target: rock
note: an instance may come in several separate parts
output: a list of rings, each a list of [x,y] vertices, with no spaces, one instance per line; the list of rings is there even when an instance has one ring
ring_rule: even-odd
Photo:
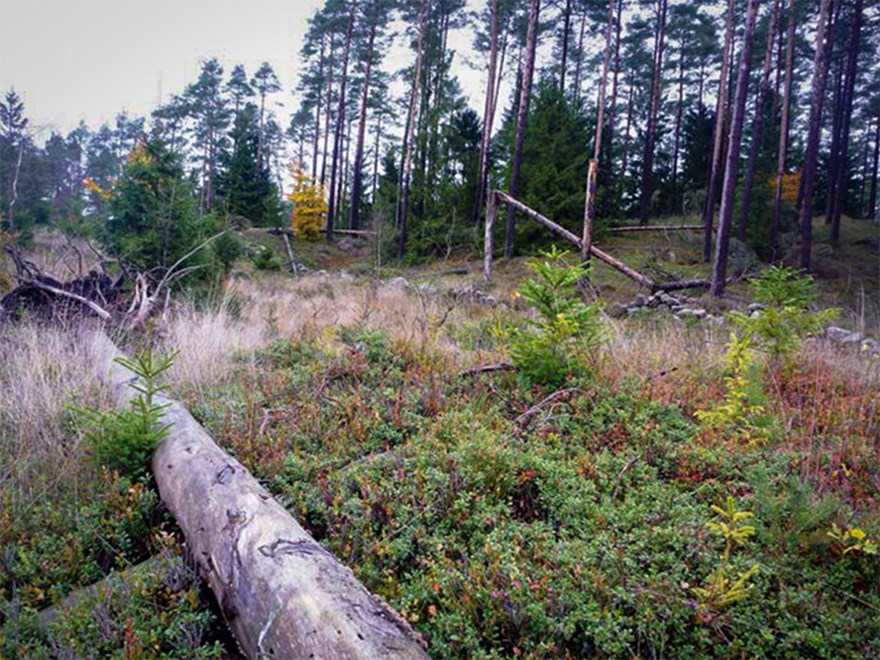
[[[869,355],[874,356],[880,357],[880,342],[869,338],[864,338],[861,343],[861,350]]]
[[[438,288],[431,285],[427,283],[423,283],[417,287],[419,292],[430,295],[438,293],[440,291]]]
[[[385,286],[390,289],[407,290],[410,286],[410,282],[405,278],[401,276],[392,279],[387,282]]]
[[[836,326],[829,326],[826,330],[826,336],[832,341],[842,344],[857,344],[862,341],[863,337],[858,333],[852,332]]]
[[[627,316],[630,308],[624,305],[618,303],[614,303],[607,306],[605,311],[608,316],[615,319],[619,319],[623,318]],[[637,309],[635,306],[631,309]]]
[[[707,313],[706,310],[698,308],[690,308],[686,307],[676,314],[681,318],[687,317],[691,317],[699,319],[703,319],[707,317]]]
[[[643,294],[637,294],[636,299],[628,307],[643,307],[648,303],[648,298]]]
[[[626,310],[628,317],[642,316],[647,315],[650,311],[648,307],[628,307]]]

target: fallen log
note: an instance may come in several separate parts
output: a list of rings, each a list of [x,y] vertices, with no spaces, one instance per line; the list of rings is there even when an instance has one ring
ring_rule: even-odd
[[[159,395],[157,403],[167,405],[163,412],[164,421],[171,424],[170,432],[154,452],[152,466],[161,499],[174,516],[183,532],[200,574],[215,594],[226,622],[246,657],[311,658],[425,658],[420,638],[400,615],[371,593],[352,574],[304,530],[290,514],[263,489],[243,465],[224,452],[180,403]],[[112,390],[117,407],[127,407],[133,395],[131,374],[114,361],[121,353],[104,333],[94,333],[92,344],[95,368]]]
[[[39,612],[37,616],[37,623],[43,630],[47,630],[63,615],[87,603],[90,599],[118,591],[122,592],[126,585],[132,585],[152,578],[159,579],[165,583],[178,579],[176,575],[185,573],[188,569],[180,557],[172,555],[156,555],[121,572],[113,572],[100,581],[73,592],[56,604]]]
[[[665,225],[625,226],[609,228],[605,230],[608,233],[645,232],[648,231],[685,231],[689,230],[704,231],[706,225],[685,225]]]
[[[674,281],[655,285],[654,290],[657,291],[664,291],[666,292],[691,288],[709,288],[711,281],[699,279],[692,279],[690,280],[686,280]]]

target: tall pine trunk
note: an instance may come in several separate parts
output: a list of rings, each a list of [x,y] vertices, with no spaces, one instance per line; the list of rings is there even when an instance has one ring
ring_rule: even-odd
[[[716,195],[721,172],[724,122],[728,84],[728,67],[733,35],[733,24],[735,9],[735,0],[728,0],[728,5],[722,61],[719,82],[719,89],[716,107],[712,159],[710,169],[708,189],[703,212],[704,240],[703,260],[708,263],[710,259],[712,242]]]
[[[737,79],[735,99],[731,121],[727,158],[719,217],[715,258],[710,288],[710,294],[715,297],[721,296],[724,292],[736,186],[737,182],[746,103],[748,92],[754,29],[761,0],[749,0],[744,30],[740,64]]]
[[[752,129],[752,135],[748,162],[744,178],[741,205],[741,209],[737,231],[737,237],[740,242],[745,242],[751,195],[757,163],[763,141],[763,130],[767,99],[770,93],[770,79],[780,7],[780,0],[774,0],[771,10],[765,55],[760,86],[755,106],[755,116]]]
[[[334,193],[337,182],[337,174],[340,167],[340,161],[346,112],[346,90],[348,79],[348,67],[357,2],[353,2],[349,10],[350,11],[343,53],[343,57],[336,121],[330,179],[330,197],[328,205],[326,235],[328,241],[332,239],[333,227],[341,201]]]
[[[315,127],[313,141],[312,168],[311,167],[313,181],[317,179],[318,154],[319,149],[321,118],[321,112],[323,85],[322,82],[325,63],[325,39],[322,34],[319,58],[319,62],[318,91],[316,101]]]
[[[612,31],[614,23],[615,0],[609,0],[605,40],[605,51],[602,72],[599,85],[597,119],[593,158],[589,165],[587,178],[584,215],[584,222],[582,234],[582,253],[581,257],[583,262],[589,261],[595,217],[595,200],[597,189],[598,165],[601,149],[603,132],[607,81],[610,63]]]
[[[812,242],[813,199],[821,129],[821,121],[831,50],[833,46],[833,29],[829,29],[829,22],[833,0],[821,0],[816,35],[816,47],[812,85],[812,93],[806,151],[803,170],[803,188],[800,255],[799,264],[802,269],[807,270],[811,268]]]
[[[784,97],[782,104],[780,134],[778,146],[777,164],[773,214],[771,224],[771,260],[776,261],[779,257],[779,236],[781,228],[781,213],[783,181],[785,170],[789,132],[790,117],[793,88],[793,63],[795,32],[795,8],[796,0],[791,0],[788,10],[789,14],[786,42],[785,71],[785,84]]]
[[[877,115],[876,122],[876,126],[874,144],[874,151],[872,173],[871,193],[870,193],[868,209],[868,216],[871,221],[876,220],[877,216],[878,180],[878,168],[880,168],[880,114]]]
[[[832,242],[838,242],[840,234],[840,226],[845,188],[846,175],[848,168],[848,158],[851,122],[857,72],[858,55],[860,51],[861,31],[863,8],[863,0],[855,0],[852,34],[848,50],[844,107],[840,138],[837,175],[830,190],[832,201],[830,212],[831,233],[830,238]]]
[[[667,0],[658,0],[658,24],[655,43],[655,49],[651,93],[642,171],[640,203],[640,221],[644,226],[650,218],[652,207],[652,200],[654,189],[654,174],[653,170],[657,127],[660,105],[660,89],[664,48],[665,30],[667,11]]]
[[[634,85],[630,83],[628,95],[627,110],[627,114],[624,132],[624,137],[621,168],[621,177],[625,178],[627,175],[628,160],[630,140],[630,130],[632,122],[634,91]]]
[[[574,86],[572,98],[576,106],[579,103],[584,54],[584,38],[587,13],[585,10],[581,16],[578,40],[578,55],[575,68],[575,77]]]
[[[377,30],[377,19],[375,15],[370,27],[364,77],[362,88],[360,111],[354,161],[349,222],[350,229],[354,230],[358,229],[359,224],[362,189],[364,148],[366,133],[367,111],[374,54],[374,47]]]
[[[603,212],[607,214],[612,202],[612,198],[617,199],[618,184],[614,172],[614,143],[616,127],[618,95],[618,84],[620,69],[620,53],[623,1],[618,0],[616,12],[614,60],[609,108],[609,116],[607,121],[606,140],[608,147],[602,156],[603,164],[602,168],[606,178],[606,192],[603,196]]]
[[[517,118],[512,168],[509,190],[509,195],[516,199],[518,194],[518,188],[526,126],[536,54],[538,21],[540,9],[540,0],[531,0],[530,7],[526,46],[526,58],[524,63]],[[513,255],[515,244],[515,210],[509,207],[506,226],[505,257],[510,259]]]
[[[832,200],[831,182],[835,180],[837,175],[839,154],[839,145],[842,127],[844,100],[844,75],[845,63],[842,58],[838,60],[834,77],[834,89],[833,102],[831,107],[832,125],[832,137],[830,146],[826,180],[828,181],[825,203],[825,223],[830,225]],[[832,61],[835,55],[832,53]]]
[[[678,97],[676,105],[674,128],[673,162],[672,166],[671,189],[671,209],[673,214],[678,213],[677,196],[677,186],[679,155],[680,145],[681,123],[683,107],[684,79],[684,43],[681,42],[679,52],[678,83]]]
[[[399,230],[398,257],[403,258],[406,250],[408,227],[407,228],[410,194],[410,189],[412,169],[414,133],[419,90],[421,83],[421,76],[424,38],[427,16],[427,8],[428,0],[421,0],[419,14],[419,20],[415,68],[410,94],[407,123],[404,139],[404,159],[401,176],[401,192],[397,208],[397,223]]]
[[[490,50],[488,64],[485,102],[480,150],[480,159],[475,210],[475,224],[479,227],[481,221],[488,180],[489,151],[490,149],[492,125],[495,112],[494,104],[498,47],[499,21],[499,11],[498,0],[491,0],[491,7]]]
[[[572,7],[571,6],[571,0],[565,0],[565,5],[563,13],[563,25],[562,48],[560,67],[559,86],[560,92],[565,93],[565,81],[568,62],[568,56],[570,36]]]
[[[326,180],[326,175],[330,128],[332,117],[332,97],[333,77],[334,73],[333,66],[334,62],[335,40],[334,36],[331,36],[330,47],[330,65],[328,71],[325,116],[325,122],[323,139],[322,158],[320,180],[320,184],[323,188]]]

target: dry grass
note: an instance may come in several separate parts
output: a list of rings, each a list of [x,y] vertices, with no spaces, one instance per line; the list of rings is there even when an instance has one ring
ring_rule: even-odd
[[[91,366],[87,342],[77,330],[29,325],[6,328],[0,336],[0,494],[9,499],[7,506],[17,507],[34,496],[36,490],[53,488],[58,481],[74,474],[82,457],[79,435],[70,426],[71,408],[98,405],[100,399],[96,376]]]
[[[330,340],[337,329],[346,325],[361,330],[379,330],[416,351],[434,351],[449,356],[462,368],[503,359],[503,349],[489,349],[476,354],[463,347],[453,331],[484,318],[513,314],[397,283],[334,275],[313,275],[296,280],[277,275],[231,281],[223,301],[207,311],[187,302],[173,309],[156,329],[162,351],[180,351],[168,381],[175,392],[202,394],[224,381],[240,376],[243,362],[245,370],[256,370],[252,352],[280,338],[324,337]],[[82,456],[78,434],[71,429],[69,407],[98,404],[99,392],[81,334],[67,329],[23,326],[7,328],[0,336],[0,491],[18,492],[17,499],[26,498],[37,485],[68,476]],[[729,329],[712,323],[688,324],[669,318],[640,321],[606,319],[609,341],[601,363],[601,378],[610,383],[627,381],[644,383],[651,398],[680,404],[688,413],[723,394],[717,370]],[[861,391],[880,389],[880,361],[820,341],[806,343],[799,359],[806,363],[821,363]]]

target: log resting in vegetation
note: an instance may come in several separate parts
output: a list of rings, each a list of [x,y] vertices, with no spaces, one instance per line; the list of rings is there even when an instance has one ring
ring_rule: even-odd
[[[183,531],[200,573],[217,597],[222,613],[242,650],[248,657],[307,658],[426,658],[418,636],[400,615],[367,591],[354,575],[309,535],[280,504],[271,497],[240,463],[224,452],[181,404],[162,397],[165,421],[172,424],[169,436],[158,445],[152,465],[160,495]],[[132,394],[130,373],[113,360],[121,354],[105,333],[93,334],[94,366],[110,387],[118,407],[127,406]]]

